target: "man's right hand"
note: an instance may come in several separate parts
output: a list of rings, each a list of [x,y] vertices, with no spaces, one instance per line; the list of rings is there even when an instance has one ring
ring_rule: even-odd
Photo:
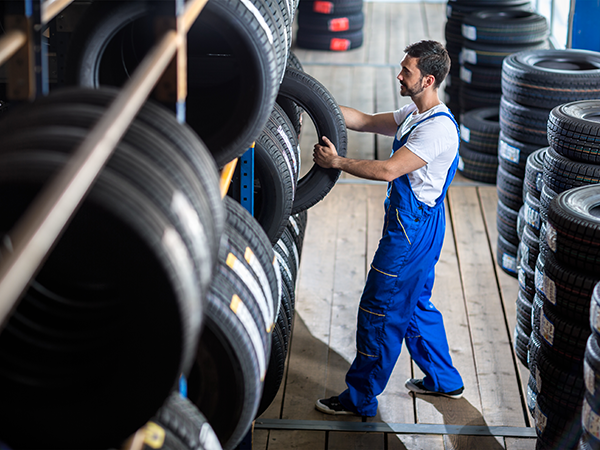
[[[336,160],[340,158],[337,152],[335,145],[324,135],[322,138],[324,144],[315,144],[313,152],[313,161],[321,167],[326,168],[336,168]]]

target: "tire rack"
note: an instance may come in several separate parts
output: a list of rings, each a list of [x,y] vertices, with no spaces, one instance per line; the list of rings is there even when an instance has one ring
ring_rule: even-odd
[[[0,266],[0,332],[53,245],[85,196],[127,129],[155,86],[159,97],[176,99],[178,121],[185,122],[185,99],[187,95],[187,65],[186,42],[187,33],[208,0],[173,0],[174,15],[170,17],[157,17],[157,28],[162,30],[157,41],[100,120],[75,151],[68,164],[51,179],[21,217],[6,240],[11,251],[6,253]],[[7,94],[11,100],[32,100],[48,92],[47,62],[42,42],[44,27],[73,0],[22,0],[24,14],[5,15],[7,32],[0,40],[0,65],[8,61],[8,83]],[[228,185],[231,177],[225,169],[222,184]],[[174,86],[170,91],[167,85]]]

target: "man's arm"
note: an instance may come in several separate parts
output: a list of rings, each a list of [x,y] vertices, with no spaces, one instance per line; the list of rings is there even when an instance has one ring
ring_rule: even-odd
[[[401,176],[418,169],[426,165],[426,161],[419,157],[404,146],[398,150],[387,160],[364,160],[347,158],[339,156],[334,145],[327,137],[323,136],[323,141],[325,145],[315,144],[313,155],[313,161],[318,165],[324,168],[329,168],[338,169],[358,177],[362,178],[389,182]]]
[[[356,131],[376,133],[389,136],[395,135],[398,125],[395,121],[392,112],[379,113],[375,114],[368,114],[346,106],[339,106],[345,120],[347,128]]]

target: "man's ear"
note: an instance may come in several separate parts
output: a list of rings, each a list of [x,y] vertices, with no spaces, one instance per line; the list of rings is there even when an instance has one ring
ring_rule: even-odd
[[[425,86],[423,87],[427,88],[435,84],[435,77],[432,75],[427,75],[425,78]]]

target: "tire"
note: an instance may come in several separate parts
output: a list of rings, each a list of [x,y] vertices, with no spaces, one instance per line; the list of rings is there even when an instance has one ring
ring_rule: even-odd
[[[462,20],[467,15],[485,9],[500,9],[504,10],[521,9],[527,10],[530,6],[530,2],[521,0],[485,0],[481,1],[475,0],[470,1],[460,0],[450,0],[447,2],[446,15],[449,18],[456,18]]]
[[[553,305],[557,312],[570,320],[583,324],[587,324],[590,320],[590,301],[594,287],[600,280],[600,275],[596,274],[587,274],[572,269],[558,261],[551,251],[546,257],[544,265],[543,288],[543,292],[546,300]]]
[[[306,32],[321,33],[325,31],[334,33],[345,32],[350,32],[362,30],[364,25],[364,14],[362,10],[356,13],[345,15],[325,15],[316,13],[302,12],[298,15],[298,27]]]
[[[255,173],[254,184],[254,216],[267,235],[271,243],[277,242],[286,225],[290,215],[294,197],[295,186],[294,173],[289,159],[285,157],[286,150],[278,138],[277,130],[267,126],[259,136],[255,144],[254,169]]]
[[[541,191],[540,202],[540,214],[542,225],[540,229],[541,230],[544,225],[547,221],[548,217],[548,212],[550,205],[552,201],[558,194],[554,191],[548,186],[544,184]],[[540,236],[543,234],[540,231]]]
[[[527,157],[523,183],[523,198],[525,198],[527,193],[528,193],[539,200],[543,186],[543,172],[545,156],[548,148],[546,147],[535,151]]]
[[[563,442],[577,442],[582,432],[581,421],[581,407],[574,410],[559,407],[543,395],[538,394],[535,414],[536,430],[538,436],[537,449],[541,443],[543,445],[542,449],[547,449],[560,448]]]
[[[144,450],[156,449],[173,450],[186,450],[190,449],[207,450],[218,450],[223,449],[213,429],[194,404],[174,391],[166,400],[162,407],[158,410],[152,421],[145,425],[146,439],[150,436],[156,436],[156,439],[149,442],[144,442]],[[161,446],[161,437],[164,432],[164,439]],[[160,431],[156,430],[158,426]]]
[[[600,305],[600,286],[597,284],[594,288],[591,298],[590,315],[590,326],[592,330],[599,339],[600,337],[600,318],[598,314]]]
[[[595,52],[584,50],[570,50],[536,50],[522,52],[508,56],[503,63],[502,86],[502,94],[515,103],[550,110],[556,106],[573,101],[598,98],[600,94],[600,56]]]
[[[289,120],[293,125],[297,137],[299,137],[301,133],[302,119],[302,115],[303,111],[296,103],[289,99],[278,95],[276,99],[276,104],[280,106]],[[286,67],[288,67],[302,72],[303,68],[300,62],[294,53],[290,51]]]
[[[596,424],[600,418],[600,415],[598,409],[590,404],[589,396],[587,394],[584,398],[581,417],[582,430],[588,440],[588,445],[592,448],[598,448],[600,445],[600,433]]]
[[[517,276],[517,247],[509,242],[499,234],[497,242],[497,260],[498,264],[503,271],[512,276],[516,278]]]
[[[598,144],[598,136],[600,132],[599,123],[593,119],[600,113],[600,100],[584,100],[556,106],[551,112],[548,122],[548,140],[555,151],[563,156],[572,160],[598,165],[600,164],[600,148]]]
[[[515,245],[519,245],[519,238],[517,234],[517,223],[518,211],[513,210],[500,201],[497,202],[497,228],[499,233],[510,242]]]
[[[244,3],[231,0],[219,0],[206,6],[188,33],[188,93],[186,105],[187,122],[200,136],[214,157],[219,168],[244,153],[256,139],[268,119],[276,98],[279,79],[277,58],[270,29],[261,27],[261,22],[269,22],[270,13],[265,5],[259,5],[256,14],[248,9]],[[67,59],[67,82],[93,88],[102,85],[120,86],[139,62],[136,57],[125,61],[129,65],[120,71],[115,70],[123,65],[119,37],[136,27],[143,27],[151,11],[147,2],[93,2],[72,37]],[[129,51],[143,56],[153,39],[140,33],[140,38]],[[236,54],[233,60],[216,56],[205,57],[211,55]]]
[[[525,227],[523,231],[522,237],[520,243],[520,250],[521,260],[530,267],[535,267],[537,259],[539,252],[539,238],[534,234],[533,230],[529,227]]]
[[[482,153],[497,155],[499,131],[499,109],[493,108],[483,108],[475,109],[465,113],[461,117],[460,131],[461,139],[471,148]]]
[[[514,53],[531,50],[544,49],[548,49],[549,45],[548,41],[543,41],[538,43],[524,44],[502,45],[476,42],[464,39],[461,54],[462,61],[479,66],[500,67],[501,69],[504,58]]]
[[[540,203],[538,199],[528,193],[524,199],[525,213],[525,218],[526,224],[530,227],[534,234],[539,236],[539,232],[541,225],[540,207]]]
[[[124,152],[121,146],[96,180],[94,185],[38,274],[14,313],[56,332],[42,340],[24,335],[24,327],[10,319],[0,336],[0,358],[3,367],[0,388],[4,408],[0,416],[4,424],[2,440],[12,447],[43,448],[50,442],[57,447],[89,447],[91,435],[99,448],[117,446],[150,419],[177,383],[181,373],[187,373],[200,330],[202,313],[202,294],[193,268],[191,255],[176,227],[165,214],[169,206],[146,196],[130,178],[142,177],[141,166],[134,165],[126,179],[112,169]],[[1,230],[9,230],[41,186],[67,162],[70,150],[78,145],[87,134],[85,130],[50,127],[46,132],[27,130],[16,154],[11,150],[9,135],[3,134],[0,173],[3,209]],[[162,178],[151,177],[148,181],[157,195],[165,191]],[[22,423],[27,423],[41,433],[22,434]],[[37,302],[46,308],[42,314],[32,312]],[[125,398],[131,407],[114,410]],[[123,383],[122,369],[134,383]],[[33,151],[26,149],[26,138],[32,141]],[[68,274],[65,279],[57,276],[61,271]],[[115,284],[124,276],[125,284]]]
[[[525,367],[528,367],[528,355],[529,335],[517,324],[514,331],[514,347],[515,353],[518,358]]]
[[[200,218],[208,236],[208,243],[214,256],[213,262],[215,264],[219,246],[218,242],[223,230],[225,219],[225,212],[219,188],[219,175],[214,160],[198,136],[188,125],[179,123],[173,113],[156,102],[148,99],[136,116],[135,122],[149,127],[169,143],[169,147],[178,152],[185,160],[180,167],[189,167],[195,174],[189,177],[195,179],[202,185],[201,189],[207,194],[204,196],[197,193],[194,197],[200,202],[206,201],[206,205],[201,203],[203,209],[198,209]],[[105,87],[98,89],[91,89],[75,87],[66,87],[53,92],[48,96],[36,100],[35,108],[48,104],[84,104],[103,107],[107,107],[116,97],[119,91],[113,88]],[[210,210],[210,216],[199,213],[207,206]],[[26,122],[31,124],[31,117],[26,117]],[[16,126],[7,122],[10,129]],[[171,157],[171,164],[175,158]]]
[[[508,172],[520,178],[524,177],[527,160],[529,155],[540,148],[538,145],[530,144],[516,140],[507,135],[501,130],[499,136],[498,153],[500,161],[500,165]]]
[[[522,193],[522,189],[523,181],[515,176],[510,174],[501,167],[498,167],[497,184],[498,199],[509,208],[517,212],[523,204]]]
[[[503,96],[500,103],[500,126],[503,134],[516,140],[538,146],[538,148],[548,146],[547,133],[547,124],[550,111],[548,110],[520,105]]]
[[[497,92],[501,93],[501,69],[493,67],[480,66],[471,64],[463,61],[460,68],[460,79],[467,85],[475,89]]]
[[[532,329],[532,300],[529,299],[524,291],[520,289],[517,296],[516,305],[516,315],[517,323],[521,329],[528,337],[531,333]]]
[[[478,152],[469,148],[469,146],[463,143],[459,149],[459,162],[458,169],[462,175],[467,178],[485,183],[492,184],[496,184],[496,177],[498,166],[498,159],[496,156]]]
[[[318,33],[311,30],[307,30],[303,28],[298,28],[296,39],[296,45],[301,48],[316,50],[326,50],[340,52],[352,50],[362,46],[364,37],[363,29],[345,32],[331,32],[326,30]]]
[[[588,402],[597,410],[600,406],[600,398],[599,394],[600,380],[600,347],[598,343],[598,335],[594,332],[589,338],[586,347],[583,368],[583,376],[587,393]]]
[[[462,111],[469,111],[473,109],[485,107],[498,107],[501,96],[501,92],[495,91],[489,91],[477,89],[466,85],[460,87],[460,97],[459,101]]]
[[[342,156],[346,156],[347,137],[345,123],[339,107],[331,95],[322,84],[310,76],[297,70],[288,68],[278,94],[295,102],[309,115],[315,125],[317,136],[327,136],[336,147],[338,154]],[[298,182],[294,204],[292,208],[292,214],[296,214],[309,208],[324,198],[334,186],[340,174],[340,170],[324,169],[314,165]]]
[[[198,349],[194,368],[188,378],[188,394],[190,399],[207,418],[218,437],[224,449],[233,449],[240,443],[250,428],[257,411],[262,393],[264,379],[270,354],[271,337],[264,322],[264,314],[252,288],[229,261],[227,249],[221,255],[211,290],[208,296],[205,327],[198,345]]]
[[[335,0],[331,1],[311,0],[301,0],[298,9],[299,14],[306,12],[327,15],[333,15],[333,14],[342,16],[345,15],[354,14],[362,10],[363,4],[363,0]]]
[[[600,183],[600,165],[579,162],[573,161],[559,154],[551,147],[546,153],[545,162],[547,168],[544,172],[543,178],[545,185],[547,185],[559,194],[564,191],[577,187]]]
[[[535,283],[534,279],[535,275],[534,269],[526,264],[520,263],[517,268],[517,276],[519,283],[520,290],[522,290],[531,300],[535,294]]]
[[[574,189],[561,193],[552,201],[548,214],[548,228],[546,236],[549,247],[556,255],[557,260],[567,265],[589,273],[600,273],[600,216],[598,212],[600,204],[600,186],[592,185]]]
[[[518,44],[535,43],[546,40],[549,35],[549,28],[545,17],[534,12],[519,10],[496,11],[492,10],[484,11],[486,10],[472,13],[464,17],[461,30],[464,38],[473,41],[497,44]]]

